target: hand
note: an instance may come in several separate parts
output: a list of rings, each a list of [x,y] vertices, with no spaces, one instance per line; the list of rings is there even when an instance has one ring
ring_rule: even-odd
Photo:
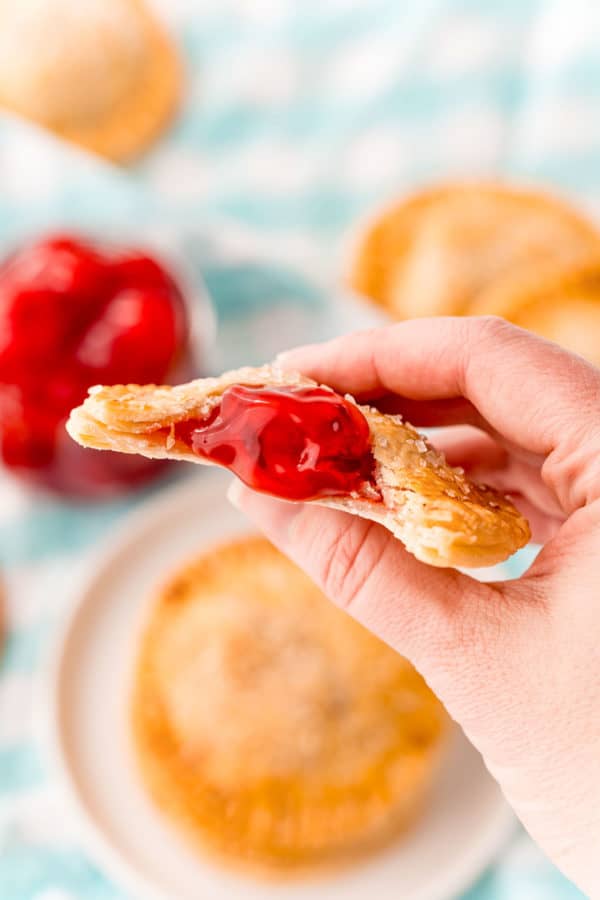
[[[454,570],[432,568],[417,561],[382,526],[315,505],[280,502],[236,484],[233,499],[273,541],[315,580],[330,598],[415,664],[481,753],[525,826],[558,866],[591,896],[600,896],[600,512],[600,371],[574,356],[497,318],[440,319],[411,321],[292,351],[282,356],[281,364],[389,411],[400,412],[417,426],[447,426],[433,442],[445,449],[450,462],[462,465],[471,475],[509,492],[529,519],[537,539],[547,542],[531,567],[519,580],[484,584]]]

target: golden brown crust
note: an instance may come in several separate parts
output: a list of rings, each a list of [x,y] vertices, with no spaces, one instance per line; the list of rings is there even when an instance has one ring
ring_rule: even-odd
[[[140,0],[127,0],[114,9],[103,0],[90,7],[85,25],[76,10],[63,2],[47,4],[54,37],[48,38],[48,20],[38,21],[40,7],[36,4],[29,14],[26,0],[21,11],[15,12],[9,4],[1,8],[0,27],[6,29],[5,39],[18,48],[26,63],[16,62],[12,72],[9,65],[0,65],[0,105],[5,107],[50,129],[63,138],[116,161],[125,161],[141,153],[167,125],[178,104],[182,80],[181,65],[172,41]],[[51,41],[62,41],[59,52]]]
[[[137,753],[145,783],[156,802],[200,848],[212,850],[230,863],[242,863],[264,873],[285,872],[352,857],[394,837],[412,821],[422,805],[434,775],[447,722],[443,708],[410,664],[326,600],[311,580],[261,537],[246,537],[217,547],[175,574],[160,593],[143,636],[136,671],[131,715]]]
[[[394,318],[408,318],[416,316],[470,314],[472,302],[492,283],[501,282],[503,277],[552,261],[578,259],[600,249],[600,235],[594,226],[562,199],[539,191],[511,188],[499,183],[467,182],[442,185],[415,193],[380,213],[367,230],[355,254],[350,279],[353,288],[386,308]]]
[[[600,367],[600,254],[581,262],[557,263],[535,268],[502,280],[496,285],[491,285],[480,297],[472,309],[473,314],[488,314],[499,315],[524,328],[556,342]]]
[[[380,496],[353,495],[325,498],[315,502],[356,514],[384,525],[420,560],[438,566],[487,566],[505,559],[528,541],[530,534],[527,523],[505,496],[489,488],[470,483],[461,470],[448,466],[442,456],[411,426],[396,416],[386,415],[370,407],[359,406],[370,427],[372,452],[375,460],[375,483]],[[198,463],[205,462],[175,438],[171,424],[191,418],[205,418],[218,402],[223,391],[232,384],[259,385],[316,385],[313,381],[298,374],[265,366],[231,371],[218,378],[201,379],[174,387],[139,386],[135,385],[93,388],[83,405],[72,411],[67,427],[71,436],[84,446],[140,454],[154,458],[182,459]]]

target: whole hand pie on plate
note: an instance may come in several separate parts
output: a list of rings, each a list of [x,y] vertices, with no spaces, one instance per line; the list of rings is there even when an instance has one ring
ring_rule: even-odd
[[[140,153],[161,131],[175,109],[181,81],[179,61],[170,40],[140,0],[0,0],[0,105],[52,130],[60,136],[114,160],[122,160]]]
[[[132,718],[136,750],[145,784],[159,807],[202,849],[212,850],[226,860],[270,874],[330,862],[361,853],[388,840],[404,829],[421,809],[436,770],[447,719],[441,705],[409,663],[326,600],[310,580],[262,537],[247,537],[219,546],[175,574],[159,594],[141,643],[133,691]]]
[[[201,379],[174,387],[128,385],[92,388],[83,405],[73,410],[66,427],[73,438],[87,447],[226,466],[252,488],[291,500],[312,501],[350,512],[385,525],[417,558],[434,565],[484,566],[500,562],[529,540],[528,524],[503,494],[467,481],[462,470],[450,467],[423,437],[398,416],[385,415],[298,374],[267,367],[232,371],[218,378]]]
[[[563,200],[541,192],[508,187],[501,184],[474,183],[443,185],[418,192],[381,213],[368,229],[356,252],[350,278],[354,289],[380,304],[395,318],[401,319],[421,316],[470,314],[474,303],[480,299],[480,308],[485,307],[484,296],[487,289],[502,283],[502,279],[550,263],[580,259],[600,250],[600,235],[594,226]]]

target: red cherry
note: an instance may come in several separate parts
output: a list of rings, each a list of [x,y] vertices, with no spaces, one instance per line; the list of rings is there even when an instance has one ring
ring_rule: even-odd
[[[83,402],[90,384],[89,373],[74,361],[70,359],[64,363],[56,367],[53,371],[49,372],[44,384],[44,395],[48,408],[56,413],[57,418],[66,417],[71,409]]]
[[[113,260],[112,269],[115,279],[121,289],[128,288],[145,288],[151,291],[165,292],[169,295],[176,318],[176,325],[177,341],[182,344],[185,340],[185,307],[182,295],[177,285],[169,273],[154,259],[142,252],[132,251]]]
[[[106,272],[100,257],[90,248],[65,239],[56,239],[26,248],[11,257],[0,269],[0,379],[12,379],[19,364],[44,367],[60,357],[73,334],[90,320],[98,305],[100,293],[107,290]]]
[[[2,268],[2,277],[10,277],[14,284],[30,290],[39,290],[62,294],[74,295],[84,298],[98,296],[103,289],[102,276],[106,268],[105,261],[99,252],[89,244],[66,237],[56,236],[25,247],[9,257]]]
[[[11,291],[11,285],[3,281],[0,285],[0,379],[9,380],[20,367],[36,365],[41,368],[61,355],[68,335],[72,313],[67,311],[69,304],[68,299],[61,295],[43,291],[19,290]]]
[[[152,288],[162,288],[178,294],[178,290],[172,278],[158,262],[146,254],[138,251],[133,251],[120,255],[111,261],[111,265],[119,285]]]
[[[23,391],[14,385],[0,387],[0,418],[2,425],[0,432],[0,449],[4,463],[12,468],[41,469],[50,465],[53,459],[56,429],[56,416],[36,403],[29,405]]]
[[[76,352],[76,359],[90,374],[91,382],[120,383],[161,381],[175,357],[178,347],[174,314],[168,296],[162,292],[131,288],[117,293],[105,307],[101,316],[89,328]]]

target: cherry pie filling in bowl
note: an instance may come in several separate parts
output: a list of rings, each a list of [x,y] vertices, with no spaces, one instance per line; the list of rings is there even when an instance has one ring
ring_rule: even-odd
[[[83,401],[89,387],[100,382],[111,384],[136,381],[176,381],[193,374],[188,318],[183,293],[169,271],[145,251],[122,247],[107,248],[73,235],[56,235],[23,245],[0,264],[0,456],[5,466],[24,480],[71,495],[105,495],[148,478],[163,468],[159,462],[116,456],[100,460],[77,447],[64,433],[64,423],[72,407]]]

